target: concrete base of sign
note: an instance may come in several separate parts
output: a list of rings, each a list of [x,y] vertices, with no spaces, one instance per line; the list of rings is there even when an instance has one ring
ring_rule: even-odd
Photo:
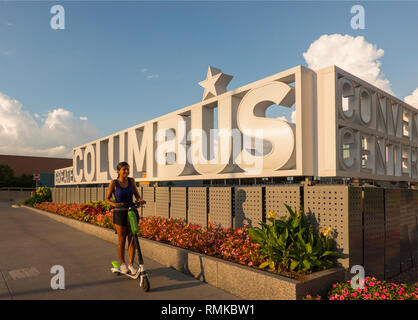
[[[308,275],[304,281],[299,281],[265,271],[241,265],[217,258],[212,257],[148,239],[140,238],[141,249],[144,255],[165,266],[173,268],[181,272],[188,274],[201,281],[245,299],[258,300],[294,300],[299,299],[308,294],[325,296],[333,283],[346,280],[346,269],[338,267]],[[117,244],[117,238],[113,230],[101,227],[30,207],[23,206],[28,209],[41,214],[112,243]]]

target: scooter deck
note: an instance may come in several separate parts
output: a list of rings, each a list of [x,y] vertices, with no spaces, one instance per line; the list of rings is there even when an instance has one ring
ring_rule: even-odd
[[[123,273],[119,270],[121,269],[113,268],[111,268],[111,272],[114,273],[118,274],[119,275],[124,275],[129,277],[133,279],[137,279],[141,273],[139,269],[136,274],[132,275],[128,270],[129,273]]]

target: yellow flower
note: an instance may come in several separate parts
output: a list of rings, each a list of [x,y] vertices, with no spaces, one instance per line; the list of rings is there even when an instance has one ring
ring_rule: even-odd
[[[278,214],[272,211],[269,211],[267,215],[267,218],[271,218],[275,219],[277,215]]]
[[[330,227],[326,228],[323,228],[320,232],[326,237],[327,237],[331,229]]]

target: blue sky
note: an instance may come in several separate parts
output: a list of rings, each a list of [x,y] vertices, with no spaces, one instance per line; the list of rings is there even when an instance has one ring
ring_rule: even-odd
[[[234,77],[227,89],[233,89],[297,65],[307,65],[303,55],[314,41],[324,34],[364,36],[366,41],[384,50],[380,70],[389,81],[396,96],[402,99],[412,93],[418,86],[418,57],[417,38],[418,2],[359,1],[295,1],[291,2],[279,1],[168,2],[118,1],[53,1],[8,1],[0,3],[0,92],[21,103],[25,111],[45,118],[49,110],[60,108],[71,111],[76,117],[87,117],[89,123],[98,129],[97,138],[104,136],[197,102],[201,100],[203,89],[197,83],[205,79],[209,64]],[[366,29],[354,31],[350,25],[351,17],[350,8],[359,2],[364,6]],[[65,30],[53,30],[50,26],[51,15],[50,8],[55,4],[61,4],[65,9]]]

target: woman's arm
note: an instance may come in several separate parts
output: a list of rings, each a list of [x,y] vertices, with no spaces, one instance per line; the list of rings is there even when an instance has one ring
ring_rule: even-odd
[[[120,207],[120,204],[113,202],[110,199],[114,191],[115,187],[115,182],[112,180],[109,185],[107,193],[105,200],[106,203],[114,207]]]

